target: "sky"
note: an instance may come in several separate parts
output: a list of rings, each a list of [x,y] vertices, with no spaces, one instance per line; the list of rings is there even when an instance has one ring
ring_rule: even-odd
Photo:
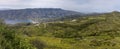
[[[107,12],[116,11],[120,11],[120,0],[0,0],[0,9],[4,9],[6,8],[10,9],[8,8],[13,9],[17,9],[32,8],[62,8],[63,9],[76,11],[81,12]]]

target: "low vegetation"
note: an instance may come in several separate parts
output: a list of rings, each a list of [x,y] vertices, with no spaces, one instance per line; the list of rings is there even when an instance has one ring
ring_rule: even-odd
[[[13,26],[9,26],[1,24],[0,27],[0,48],[3,49],[34,49],[119,49],[120,47],[120,13],[118,12],[111,12],[113,13],[108,13],[100,15],[84,17],[81,17],[77,19],[74,19],[77,21],[67,20],[61,22],[63,23],[59,22],[44,23],[40,23],[42,24],[35,26],[37,25],[27,25]]]

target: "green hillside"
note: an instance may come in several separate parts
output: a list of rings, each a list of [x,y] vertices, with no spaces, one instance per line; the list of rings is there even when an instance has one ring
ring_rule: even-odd
[[[99,15],[93,16],[82,17],[75,19],[71,20],[67,20],[54,22],[46,23],[42,23],[39,25],[27,25],[29,26],[23,25],[9,26],[1,24],[0,31],[0,36],[1,34],[0,41],[0,48],[5,49],[36,49],[119,49],[120,47],[120,13],[118,12],[113,12],[111,13],[107,13]]]

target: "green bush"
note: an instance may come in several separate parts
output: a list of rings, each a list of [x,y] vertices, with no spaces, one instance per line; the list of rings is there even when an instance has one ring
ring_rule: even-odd
[[[46,46],[44,42],[43,42],[39,40],[35,39],[30,41],[32,45],[36,47],[38,49],[42,49]]]

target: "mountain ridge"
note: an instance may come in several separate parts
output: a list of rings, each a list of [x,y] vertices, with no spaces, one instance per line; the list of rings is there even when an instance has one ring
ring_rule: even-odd
[[[66,10],[59,8],[29,8],[27,9],[16,9],[4,10],[0,10],[0,18],[4,19],[4,20],[8,19],[9,20],[31,20],[40,22],[47,21],[51,21],[48,19],[52,19],[61,18],[68,17],[72,15],[85,15],[82,13],[74,11]]]

